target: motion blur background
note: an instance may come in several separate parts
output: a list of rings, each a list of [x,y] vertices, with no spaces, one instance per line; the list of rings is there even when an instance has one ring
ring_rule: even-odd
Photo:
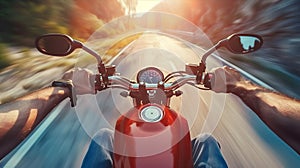
[[[299,86],[300,80],[300,46],[300,1],[294,0],[213,0],[166,0],[162,1],[156,0],[46,0],[2,0],[0,4],[0,94],[1,92],[0,103],[8,102],[15,98],[42,87],[48,85],[50,81],[59,78],[62,73],[72,68],[77,60],[73,58],[61,60],[39,55],[34,48],[34,39],[38,36],[45,33],[65,33],[77,39],[84,41],[98,28],[107,22],[117,17],[147,10],[170,12],[183,17],[197,25],[215,42],[233,33],[239,32],[260,34],[265,42],[261,50],[248,56],[234,55],[225,52],[221,56],[262,80],[279,91],[293,97],[300,98],[300,90]],[[51,75],[54,71],[56,75]]]

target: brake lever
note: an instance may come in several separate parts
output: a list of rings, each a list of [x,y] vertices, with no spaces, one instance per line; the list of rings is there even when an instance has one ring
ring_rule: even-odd
[[[95,82],[94,80],[95,88],[95,94],[98,92],[96,91],[100,91],[105,89],[105,86],[101,79],[101,75],[100,74],[96,74],[95,77]]]
[[[211,89],[211,80],[213,76],[213,73],[206,73],[203,81],[204,87]]]
[[[108,88],[109,81],[108,77],[114,75],[116,70],[115,65],[109,65],[105,66],[98,66],[98,67],[100,74],[96,74],[95,77],[95,81],[93,81],[95,84],[95,93],[96,95],[97,91],[100,91],[105,89]]]

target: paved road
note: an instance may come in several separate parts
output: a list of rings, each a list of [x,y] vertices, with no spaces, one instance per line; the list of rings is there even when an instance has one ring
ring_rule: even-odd
[[[230,167],[295,167],[295,165],[300,165],[299,155],[294,152],[265,126],[254,114],[251,110],[244,105],[238,98],[232,95],[224,94],[217,94],[210,91],[199,91],[200,97],[188,87],[183,88],[183,90],[194,95],[198,99],[188,100],[188,107],[183,110],[178,102],[182,99],[175,99],[172,103],[175,109],[179,109],[188,120],[191,128],[191,132],[193,137],[203,132],[210,132],[219,140],[222,147],[222,151]],[[18,148],[2,161],[1,168],[5,162],[7,167],[80,167],[81,162],[89,143],[90,139],[89,135],[93,135],[99,127],[111,127],[116,118],[120,112],[118,109],[124,109],[129,108],[128,104],[119,102],[122,98],[118,97],[119,92],[104,91],[101,95],[91,96],[79,96],[78,105],[75,109],[69,108],[69,104],[66,100],[58,106],[48,118],[30,138],[30,139]],[[188,62],[194,62],[198,60],[193,57],[194,52],[202,52],[202,50],[194,46],[193,51],[189,48],[185,47],[182,43],[166,37],[159,37],[155,35],[145,35],[136,41],[127,48],[120,57],[130,54],[132,55],[124,60],[116,59],[112,62],[127,65],[125,66],[119,66],[117,70],[128,77],[134,78],[132,73],[136,71],[137,66],[142,66],[144,62],[149,62],[154,64],[173,68],[180,65],[171,64],[169,65],[163,65],[172,55],[185,56],[184,60]],[[208,69],[221,64],[216,59],[208,58]],[[136,55],[140,55],[141,50],[144,54],[141,55],[137,65],[131,62]],[[150,57],[149,55],[154,55],[159,53],[163,54],[165,58],[159,57]],[[148,50],[144,48],[155,47],[161,48],[161,50]],[[190,96],[190,94],[183,94],[182,101],[186,100],[185,96]],[[53,117],[53,122],[46,123]],[[170,49],[174,53],[167,53]],[[118,105],[116,109],[114,102]]]

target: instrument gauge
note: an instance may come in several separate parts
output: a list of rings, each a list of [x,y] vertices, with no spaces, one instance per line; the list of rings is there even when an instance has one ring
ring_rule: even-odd
[[[148,67],[144,69],[143,69],[138,72],[137,78],[137,82],[142,82],[146,83],[155,84],[160,82],[164,80],[164,76],[162,72],[157,68],[153,67]]]

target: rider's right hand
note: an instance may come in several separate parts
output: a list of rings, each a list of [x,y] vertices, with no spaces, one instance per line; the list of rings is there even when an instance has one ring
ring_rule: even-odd
[[[95,76],[91,71],[87,69],[77,68],[77,69],[66,72],[63,76],[62,79],[67,80],[72,80],[73,84],[75,88],[76,94],[80,95],[85,94],[94,94],[95,92],[95,86],[94,82],[95,80]]]
[[[211,80],[211,84],[212,90],[218,93],[232,93],[236,94],[236,93],[239,89],[240,86],[244,86],[245,84],[249,84],[249,81],[245,80],[238,71],[234,69],[227,66],[223,66],[225,67],[221,67],[214,69],[213,69],[211,73],[213,74]]]

